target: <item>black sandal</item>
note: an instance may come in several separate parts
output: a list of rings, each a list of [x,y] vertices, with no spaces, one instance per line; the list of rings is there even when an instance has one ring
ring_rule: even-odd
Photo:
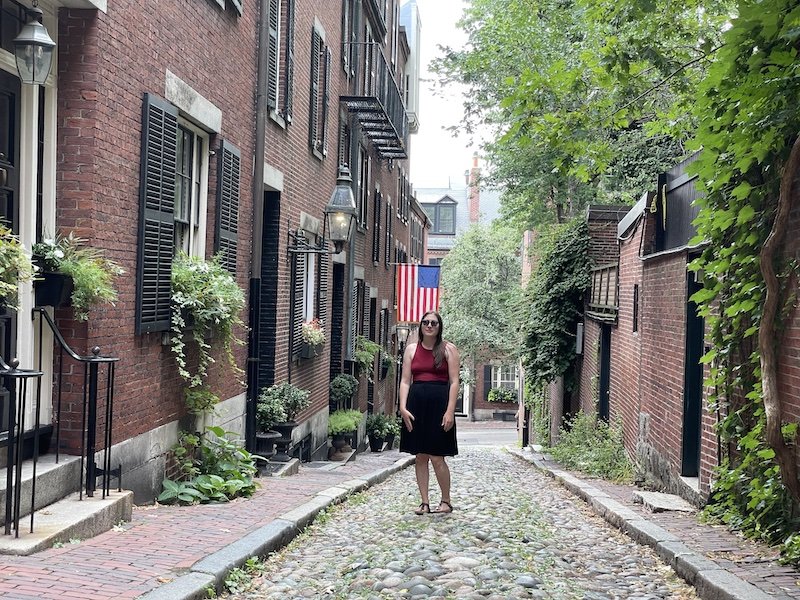
[[[440,506],[444,504],[447,508],[447,510],[440,510],[434,511],[437,513],[444,514],[448,514],[453,512],[453,508],[451,503],[449,501],[441,500],[440,501]]]
[[[430,505],[427,503],[420,503],[419,508],[414,511],[416,515],[430,514]]]

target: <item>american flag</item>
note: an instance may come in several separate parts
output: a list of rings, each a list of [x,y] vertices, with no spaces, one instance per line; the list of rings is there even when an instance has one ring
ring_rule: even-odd
[[[439,266],[425,266],[414,264],[397,264],[398,322],[418,322],[427,311],[438,311],[439,299],[439,280],[440,270]]]

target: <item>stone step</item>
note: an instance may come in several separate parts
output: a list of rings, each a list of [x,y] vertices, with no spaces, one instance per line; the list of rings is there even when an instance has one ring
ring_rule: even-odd
[[[79,490],[81,482],[80,469],[80,457],[61,454],[57,464],[54,455],[49,454],[39,457],[36,466],[36,478],[34,510],[38,510],[66,497]],[[21,474],[20,503],[20,516],[29,515],[31,507],[31,495],[33,488],[33,460],[27,460],[22,463]],[[6,468],[0,468],[0,525],[4,524],[3,516],[5,511],[7,476]]]
[[[29,555],[53,546],[54,544],[86,539],[107,531],[122,522],[132,520],[133,492],[125,490],[121,492],[112,491],[104,499],[99,489],[92,498],[85,495],[79,501],[79,494],[75,493],[57,502],[34,512],[33,533],[30,533],[30,516],[20,519],[18,538],[13,530],[10,535],[0,535],[0,554],[13,555]]]

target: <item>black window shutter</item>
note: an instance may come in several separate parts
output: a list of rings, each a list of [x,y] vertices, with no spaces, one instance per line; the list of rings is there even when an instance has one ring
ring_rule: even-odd
[[[365,284],[362,291],[363,295],[362,307],[362,332],[365,337],[369,337],[370,331],[370,286]]]
[[[322,325],[326,325],[329,281],[329,265],[330,259],[328,254],[319,254],[318,259],[316,315]]]
[[[393,230],[392,207],[390,202],[387,202],[386,217],[386,234],[384,258],[386,268],[389,267],[391,260],[391,243]]]
[[[269,17],[268,21],[269,31],[268,46],[269,52],[267,70],[267,74],[268,78],[267,83],[267,106],[273,110],[277,110],[278,73],[279,57],[278,58],[279,38],[280,10],[280,5],[279,0],[269,0]]]
[[[351,354],[353,353],[355,340],[359,333],[359,326],[361,322],[361,305],[359,301],[361,297],[360,291],[362,282],[359,280],[355,280],[351,292],[351,299],[353,310],[352,321],[350,324],[352,345],[349,350]]]
[[[332,54],[330,48],[326,48],[324,80],[322,103],[321,136],[322,143],[321,148],[323,155],[327,155],[327,147],[328,135],[327,137],[329,107],[330,87],[331,70]]]
[[[302,348],[302,325],[304,321],[304,294],[306,274],[306,265],[307,255],[299,252],[293,254],[293,272],[291,296],[292,317],[291,353],[294,358],[298,358]],[[297,248],[301,249],[307,246],[305,238],[298,238],[297,243]]]
[[[374,198],[373,231],[373,245],[372,258],[373,262],[378,262],[380,258],[380,244],[381,236],[380,225],[382,210],[381,204],[382,196],[381,192],[376,190]]]
[[[492,386],[492,367],[489,365],[484,365],[484,382],[483,399],[488,401],[488,396]]]
[[[145,94],[143,107],[140,182],[139,246],[138,251],[136,321],[136,332],[143,333],[168,330],[170,326],[171,308],[171,267],[174,250],[174,204],[177,148],[177,108],[152,94]]]
[[[311,84],[310,99],[309,122],[309,144],[312,149],[317,149],[317,140],[320,139],[318,130],[319,126],[319,117],[318,113],[319,101],[319,76],[320,64],[321,38],[315,29],[312,28],[311,65]]]
[[[232,274],[236,275],[238,229],[238,214],[240,198],[240,188],[241,154],[239,149],[227,141],[223,141],[221,146],[217,184],[217,197],[215,235],[215,251],[223,254],[221,264]]]
[[[285,58],[286,62],[285,69],[285,81],[283,103],[283,115],[287,123],[291,123],[292,117],[293,79],[294,67],[294,45],[295,23],[295,0],[286,0],[286,39]]]

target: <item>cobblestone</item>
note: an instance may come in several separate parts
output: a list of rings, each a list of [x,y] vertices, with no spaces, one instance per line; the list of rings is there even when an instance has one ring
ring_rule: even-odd
[[[608,524],[556,482],[501,449],[489,447],[469,447],[451,461],[454,513],[417,516],[411,511],[419,504],[413,469],[407,469],[329,511],[287,547],[267,559],[264,571],[251,591],[227,597],[232,599],[347,598],[474,598],[478,599],[533,598],[568,600],[621,599],[640,600],[697,598],[692,587],[688,586],[647,547],[641,546]]]

